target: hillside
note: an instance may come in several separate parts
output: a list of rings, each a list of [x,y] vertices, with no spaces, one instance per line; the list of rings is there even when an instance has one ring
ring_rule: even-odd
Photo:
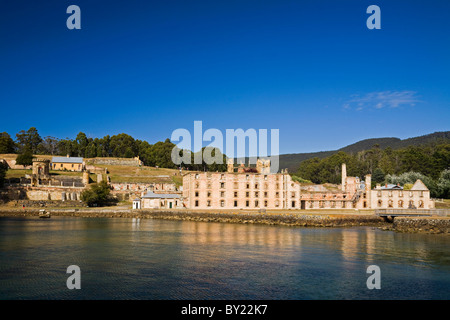
[[[182,178],[177,169],[159,168],[155,167],[131,165],[106,165],[96,164],[97,168],[107,169],[112,183],[174,183],[178,186],[182,184]],[[27,174],[32,174],[32,169],[9,169],[6,173],[6,179],[23,177]],[[50,175],[82,177],[82,173],[78,172],[50,170]],[[17,154],[0,154],[0,159],[12,160],[16,158]],[[121,161],[128,161],[131,159],[123,158],[99,158],[103,160],[105,159]],[[34,155],[40,158],[51,159],[52,155]],[[91,174],[91,178],[95,183],[96,179],[96,174]],[[90,164],[93,159],[85,159],[86,163]]]
[[[444,142],[446,141],[450,143],[450,131],[444,132],[436,132],[431,134],[415,137],[403,139],[392,137],[365,139],[344,147],[337,150],[307,153],[288,154],[280,155],[280,168],[288,168],[289,172],[296,172],[301,162],[308,159],[316,157],[322,159],[340,151],[343,151],[349,153],[354,153],[370,149],[375,145],[379,145],[380,149],[385,149],[389,147],[393,149],[398,149],[405,148],[409,146],[416,146],[439,142]]]

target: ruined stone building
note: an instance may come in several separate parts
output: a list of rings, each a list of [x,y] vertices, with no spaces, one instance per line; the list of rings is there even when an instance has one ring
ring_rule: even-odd
[[[264,162],[258,160],[256,168],[250,168],[246,167],[242,164],[235,173],[232,163],[228,163],[228,171],[225,173],[216,172],[188,173],[183,176],[183,197],[185,206],[192,209],[299,209],[300,185],[292,180],[289,174],[285,171],[275,174],[270,174],[270,162]]]
[[[348,177],[346,173],[346,165],[342,163],[342,178],[340,186],[332,185],[303,185],[292,180],[286,170],[275,174],[270,174],[270,162],[258,160],[256,168],[245,167],[242,163],[236,171],[232,162],[228,162],[228,169],[227,173],[197,172],[188,173],[183,176],[183,200],[186,207],[192,209],[299,209],[307,210],[318,209],[356,209],[415,208],[434,209],[434,203],[430,198],[430,193],[426,186],[419,179],[410,190],[404,190],[399,186],[371,188],[371,175],[366,175],[364,182],[357,177]]]
[[[42,158],[34,158],[32,164],[32,174],[27,174],[17,183],[8,184],[8,200],[45,201],[79,201],[82,192],[88,182],[81,177],[65,176],[58,176],[50,175],[50,160]]]
[[[379,208],[388,209],[430,209],[434,208],[434,202],[430,198],[430,191],[421,180],[417,180],[409,190],[404,190],[403,187],[396,185],[386,185],[382,186],[378,185],[371,192],[371,207],[375,209]]]

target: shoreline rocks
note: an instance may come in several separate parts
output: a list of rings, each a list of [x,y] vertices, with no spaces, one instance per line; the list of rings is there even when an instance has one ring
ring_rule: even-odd
[[[420,233],[443,234],[450,234],[450,217],[396,217],[393,222],[393,229],[398,232],[415,233]]]
[[[108,209],[89,210],[77,209],[48,209],[52,216],[94,217],[156,219],[209,222],[255,224],[294,226],[313,227],[338,227],[361,226],[377,226],[385,224],[384,220],[374,215],[348,215],[310,214],[300,214],[296,213],[282,214],[250,213],[223,213],[176,211],[144,210],[134,211],[136,210],[118,210]],[[39,209],[30,209],[25,210],[15,209],[4,210],[0,208],[0,216],[38,216]]]
[[[86,217],[103,218],[126,218],[149,219],[158,219],[182,221],[212,222],[227,223],[254,224],[307,227],[321,227],[328,228],[343,227],[366,226],[378,227],[380,230],[416,233],[450,234],[450,217],[398,217],[394,219],[393,223],[388,223],[382,218],[374,215],[310,213],[282,213],[278,214],[258,213],[222,213],[182,211],[142,210],[94,209],[48,209],[52,216]],[[38,216],[40,210],[30,208],[25,210],[17,209],[6,209],[0,208],[0,217],[13,216],[19,217],[28,216]]]

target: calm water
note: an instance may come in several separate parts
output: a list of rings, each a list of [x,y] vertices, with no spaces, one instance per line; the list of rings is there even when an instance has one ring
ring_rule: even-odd
[[[272,300],[305,299],[450,299],[450,237],[442,235],[401,234],[370,228],[325,229],[155,220],[55,217],[45,219],[31,218],[0,218],[0,299],[268,299]],[[366,284],[368,266],[376,264],[381,268],[381,290],[368,290]],[[66,286],[68,265],[78,265],[81,269],[81,290],[69,290]]]

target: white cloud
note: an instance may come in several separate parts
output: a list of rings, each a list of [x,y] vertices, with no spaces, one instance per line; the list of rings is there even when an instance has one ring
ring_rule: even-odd
[[[367,94],[363,96],[359,95],[352,95],[350,100],[349,100],[343,105],[344,109],[354,109],[359,110],[371,108],[379,109],[386,108],[397,108],[401,106],[415,106],[417,102],[421,102],[417,96],[417,92],[413,91],[406,91],[388,91],[372,92]]]

